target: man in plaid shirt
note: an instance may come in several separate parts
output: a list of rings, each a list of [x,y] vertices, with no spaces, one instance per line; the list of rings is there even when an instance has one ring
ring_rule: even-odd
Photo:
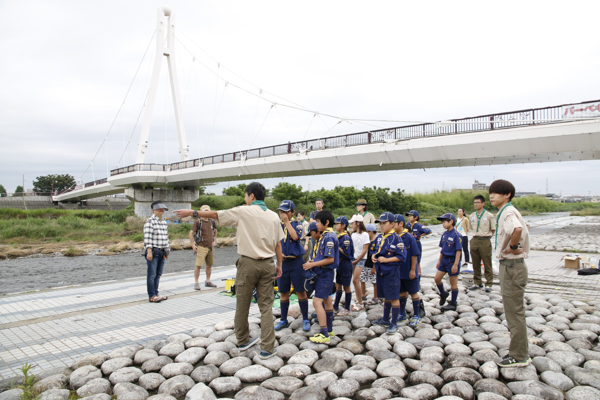
[[[158,295],[159,281],[163,271],[165,261],[168,257],[170,252],[168,233],[168,227],[166,221],[161,218],[164,213],[168,208],[160,201],[155,201],[150,205],[154,215],[147,220],[144,226],[144,249],[147,262],[147,289],[150,302],[157,303],[167,299],[167,297]]]

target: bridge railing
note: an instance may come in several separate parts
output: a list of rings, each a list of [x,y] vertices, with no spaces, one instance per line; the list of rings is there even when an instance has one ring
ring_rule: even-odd
[[[110,176],[139,171],[172,171],[221,163],[318,150],[329,148],[339,148],[391,141],[469,133],[511,128],[521,126],[550,124],[573,121],[568,119],[561,120],[567,106],[574,106],[575,104],[565,104],[564,105],[484,115],[474,117],[450,120],[437,123],[428,123],[409,125],[386,129],[369,131],[283,144],[212,156],[169,164],[137,164],[112,170]],[[107,181],[107,179],[87,183],[85,187],[93,186]],[[577,104],[599,103],[600,100],[596,100]],[[600,104],[595,108],[600,109]]]

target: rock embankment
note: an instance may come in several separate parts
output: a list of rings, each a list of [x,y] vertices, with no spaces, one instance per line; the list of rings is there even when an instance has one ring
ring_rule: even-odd
[[[587,217],[583,223],[566,226],[544,234],[536,235],[531,237],[531,249],[536,250],[559,251],[575,252],[594,253],[600,253],[600,217]]]
[[[524,368],[498,368],[495,362],[507,354],[510,341],[501,297],[498,292],[465,292],[462,286],[457,311],[443,313],[437,304],[439,296],[431,283],[422,283],[422,297],[426,303],[427,316],[415,330],[402,323],[398,333],[389,336],[383,328],[370,324],[382,314],[382,306],[374,306],[365,312],[334,318],[335,335],[330,344],[314,344],[307,339],[319,329],[317,322],[313,324],[310,332],[303,332],[301,318],[290,317],[291,326],[276,333],[278,355],[263,361],[257,355],[260,350],[258,345],[241,354],[237,347],[233,321],[223,321],[213,326],[197,327],[188,332],[117,349],[108,354],[90,355],[75,362],[71,367],[47,372],[35,385],[45,399],[67,399],[71,389],[87,400],[110,400],[112,395],[129,400],[172,400],[176,398],[191,400],[226,398],[241,400],[351,399],[362,400],[399,398],[424,400],[437,399],[521,400],[540,399],[561,400],[600,399],[600,349],[597,344],[600,333],[600,302],[567,301],[556,295],[526,294],[526,316],[532,364]],[[250,317],[250,336],[260,336],[260,318]],[[291,310],[291,315],[297,316],[297,310]],[[2,392],[0,398],[10,399]]]

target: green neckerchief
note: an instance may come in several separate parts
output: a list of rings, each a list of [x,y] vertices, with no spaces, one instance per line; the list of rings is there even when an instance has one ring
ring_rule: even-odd
[[[499,220],[502,213],[506,207],[511,206],[512,206],[512,203],[510,201],[505,205],[504,205],[496,217],[496,221],[495,240],[495,248],[497,248],[497,238],[499,227]]]
[[[252,202],[251,205],[258,205],[264,210],[262,211],[267,211],[267,208],[264,201],[260,200],[256,200]]]
[[[482,217],[486,210],[484,209],[483,208],[481,215],[478,215],[477,211],[475,211],[478,222],[477,221],[477,225],[476,234],[479,230],[480,222],[481,217]]]

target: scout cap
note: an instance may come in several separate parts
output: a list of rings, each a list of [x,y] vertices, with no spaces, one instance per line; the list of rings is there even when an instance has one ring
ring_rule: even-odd
[[[384,222],[388,221],[391,222],[395,222],[396,220],[395,215],[390,212],[385,212],[381,214],[378,220],[375,221],[378,222]]]
[[[278,210],[285,211],[283,212],[293,211],[295,210],[295,206],[292,200],[285,200],[281,202],[278,208]]]
[[[366,226],[366,230],[368,231],[375,232],[377,231],[377,228],[375,224],[367,224]]]
[[[407,216],[412,215],[413,215],[413,216],[418,218],[419,216],[419,215],[418,211],[414,210],[412,210],[404,214]]]
[[[349,222],[349,223],[358,222],[364,222],[364,220],[363,216],[356,214],[354,215],[353,215]]]
[[[346,216],[340,216],[335,219],[334,224],[339,224],[337,223],[343,224],[347,226],[348,226],[349,222]]]
[[[309,231],[309,233],[313,231],[317,231],[318,233],[318,230],[316,222],[311,222],[309,225],[308,233]]]
[[[168,211],[168,209],[164,204],[163,202],[159,200],[160,201],[156,201],[151,204],[151,209],[154,210],[163,209],[166,211]]]
[[[367,205],[367,201],[364,199],[358,199],[356,205]]]
[[[202,205],[200,209],[200,211],[210,211],[210,206],[208,205]]]
[[[453,214],[449,213],[447,213],[439,217],[437,217],[437,220],[443,221],[444,220],[450,220],[454,222],[456,222],[456,218]]]
[[[401,214],[397,214],[395,215],[396,219],[396,222],[402,222],[406,224],[406,221],[403,215]]]

